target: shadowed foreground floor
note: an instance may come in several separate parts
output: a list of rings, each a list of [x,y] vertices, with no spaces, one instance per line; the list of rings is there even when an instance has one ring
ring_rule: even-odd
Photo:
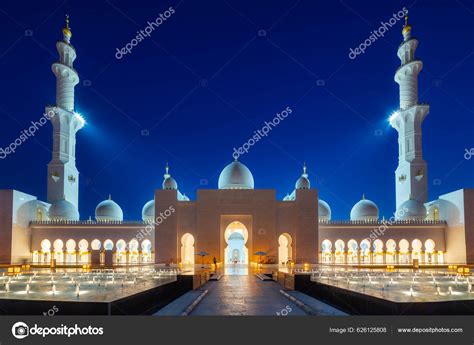
[[[235,316],[244,315],[248,316],[252,315],[283,316],[300,316],[307,315],[303,310],[280,293],[281,286],[275,282],[271,281],[263,281],[254,276],[248,269],[242,269],[235,267],[225,268],[225,274],[219,281],[210,281],[199,289],[188,293],[179,298],[155,314],[160,316],[171,315],[180,315],[185,308],[206,289],[209,291],[207,295],[189,315],[195,316],[202,315],[224,315]],[[344,313],[318,300],[300,293],[292,291],[287,291],[292,295],[311,307],[320,315],[345,315]]]

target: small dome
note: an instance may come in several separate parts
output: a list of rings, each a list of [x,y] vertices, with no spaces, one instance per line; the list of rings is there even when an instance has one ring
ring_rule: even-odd
[[[353,221],[371,221],[378,220],[379,216],[379,209],[375,203],[367,199],[363,196],[362,200],[356,203],[353,207],[350,214],[350,219]]]
[[[177,190],[178,188],[177,182],[176,181],[169,173],[169,169],[168,162],[166,165],[163,183],[162,184],[163,189],[172,190]]]
[[[309,189],[310,187],[310,182],[308,178],[303,176],[301,176],[297,181],[295,185],[295,188],[298,189]]]
[[[144,206],[142,210],[142,219],[144,222],[151,223],[154,221],[155,217],[155,199],[148,201]]]
[[[219,177],[218,186],[219,189],[254,189],[254,180],[251,171],[245,165],[241,163],[237,160],[235,160],[225,167],[222,171]]]
[[[409,199],[401,204],[397,210],[396,214],[396,218],[400,220],[424,220],[427,216],[427,210],[425,206],[422,202],[413,199]]]
[[[319,221],[330,221],[331,219],[331,211],[330,207],[328,203],[321,199],[319,199],[318,202],[318,207]]]
[[[308,177],[306,164],[305,162],[303,169],[303,173],[300,178],[299,178],[295,184],[295,189],[310,189],[310,182]]]
[[[123,221],[123,212],[119,205],[112,200],[109,195],[109,199],[101,202],[97,205],[95,212],[95,217],[97,221]]]
[[[53,202],[49,208],[48,215],[51,220],[79,220],[79,213],[77,209],[73,204],[69,202],[64,199],[62,199]]]
[[[177,183],[175,179],[173,177],[169,176],[167,177],[165,177],[165,178],[162,185],[163,189],[170,189],[177,190]]]

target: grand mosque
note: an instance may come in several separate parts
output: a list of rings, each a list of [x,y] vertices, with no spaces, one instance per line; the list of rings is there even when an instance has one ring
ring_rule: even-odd
[[[240,161],[234,160],[224,167],[219,177],[217,189],[197,189],[195,200],[191,200],[181,191],[166,165],[162,188],[154,191],[154,196],[142,207],[142,221],[124,220],[121,207],[110,198],[99,203],[95,211],[95,219],[81,219],[78,211],[79,199],[79,173],[76,167],[76,134],[84,125],[84,120],[75,110],[74,90],[80,79],[73,65],[77,53],[71,42],[72,33],[67,20],[62,39],[56,45],[59,57],[51,66],[56,79],[56,104],[46,108],[53,126],[53,152],[47,171],[47,201],[38,200],[36,196],[15,190],[0,190],[0,263],[65,264],[119,265],[149,263],[194,265],[197,253],[207,252],[206,261],[216,260],[224,264],[234,263],[247,264],[258,262],[281,265],[323,263],[345,265],[365,265],[386,264],[411,265],[415,263],[429,265],[474,263],[474,189],[460,189],[428,201],[428,166],[423,158],[422,141],[422,124],[431,108],[418,100],[418,76],[424,64],[414,56],[419,42],[412,35],[412,27],[406,22],[403,28],[403,40],[396,51],[401,63],[396,70],[394,78],[400,89],[400,107],[390,118],[390,124],[398,133],[399,158],[394,177],[396,204],[393,218],[380,218],[378,204],[364,197],[355,203],[346,220],[332,220],[331,208],[311,185],[305,166],[296,181],[293,193],[278,201],[275,189],[257,189],[250,169]]]

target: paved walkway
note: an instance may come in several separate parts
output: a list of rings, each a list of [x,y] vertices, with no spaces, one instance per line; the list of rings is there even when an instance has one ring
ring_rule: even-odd
[[[270,281],[262,281],[253,275],[225,275],[218,281],[210,281],[201,289],[208,289],[209,293],[193,311],[190,315],[268,315],[275,316],[279,314],[287,316],[306,315],[306,313],[296,305],[285,297],[279,292],[280,287],[277,283]]]
[[[190,315],[227,315],[234,316],[245,315],[290,316],[307,315],[303,310],[280,293],[282,287],[274,281],[263,281],[257,278],[249,268],[249,266],[227,266],[224,271],[225,275],[218,281],[210,281],[197,290],[190,291],[158,311],[155,315],[160,316],[180,315],[185,309],[192,302],[205,290],[209,291],[207,295],[197,306]],[[316,299],[296,291],[287,291],[293,296],[312,308],[319,315],[346,315],[346,314]]]

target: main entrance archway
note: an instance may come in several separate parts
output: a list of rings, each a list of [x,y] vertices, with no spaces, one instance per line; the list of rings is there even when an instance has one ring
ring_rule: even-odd
[[[195,243],[194,236],[189,233],[187,233],[182,236],[181,241],[181,260],[182,264],[187,265],[194,265],[194,241]]]
[[[279,264],[284,266],[288,264],[288,262],[292,260],[292,240],[291,236],[287,233],[284,233],[280,235],[278,240],[279,244],[278,259]]]
[[[224,236],[227,245],[224,252],[224,262],[226,265],[231,264],[243,264],[247,265],[249,262],[249,258],[248,249],[246,245],[248,238],[248,231],[244,224],[240,222],[236,221],[228,225],[225,231]]]

